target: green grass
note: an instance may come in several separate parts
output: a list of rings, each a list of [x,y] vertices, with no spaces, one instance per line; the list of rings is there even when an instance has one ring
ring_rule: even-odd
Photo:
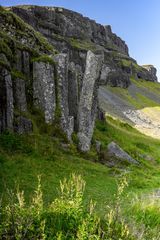
[[[20,188],[24,188],[28,197],[35,187],[37,175],[41,175],[43,184],[43,188],[45,195],[45,201],[48,202],[51,196],[57,194],[57,188],[59,181],[73,172],[81,174],[87,182],[88,186],[85,193],[88,200],[91,198],[99,202],[99,211],[102,211],[105,203],[113,194],[116,188],[115,179],[108,174],[109,171],[106,167],[84,159],[84,157],[79,154],[75,148],[71,146],[69,149],[63,149],[59,140],[44,135],[42,136],[38,135],[26,136],[18,136],[10,134],[3,134],[0,139],[1,152],[0,171],[1,177],[0,192],[5,195],[5,187],[14,189],[15,183],[19,183]],[[90,155],[86,156],[89,160]]]
[[[58,138],[52,135],[50,137],[44,130],[36,131],[34,126],[34,133],[30,135],[24,135],[20,136],[15,134],[5,133],[0,135],[0,191],[2,199],[6,202],[7,196],[7,189],[11,189],[16,192],[16,186],[25,191],[25,196],[28,202],[36,186],[37,180],[37,176],[41,176],[42,184],[42,188],[45,204],[50,203],[53,198],[58,196],[58,191],[59,181],[65,177],[68,177],[72,173],[80,174],[86,182],[86,188],[84,194],[84,201],[85,205],[89,203],[90,199],[97,202],[96,209],[97,214],[103,218],[108,210],[108,206],[114,203],[115,194],[117,190],[117,182],[121,177],[127,171],[126,175],[129,185],[126,191],[123,195],[122,204],[124,217],[128,219],[127,221],[139,223],[142,215],[141,210],[132,212],[126,212],[126,206],[131,209],[130,204],[134,195],[138,195],[148,194],[153,190],[158,188],[160,184],[159,168],[160,151],[159,147],[160,141],[147,137],[136,130],[127,124],[108,117],[106,122],[97,121],[93,139],[92,150],[88,153],[80,153],[74,144],[67,145],[62,138]],[[106,166],[99,163],[99,159],[94,146],[95,139],[102,142],[102,150],[104,151],[108,143],[114,141],[118,144],[133,157],[141,163],[137,166],[126,165],[120,164],[112,168]],[[158,221],[159,217],[157,212],[155,216],[156,209],[148,213]],[[154,160],[150,162],[145,160],[145,155],[153,156]],[[38,126],[38,122],[35,117],[34,124]],[[151,226],[153,221],[150,221],[147,226]],[[153,238],[146,238],[150,240]]]
[[[20,78],[21,79],[26,80],[26,76],[21,72],[15,69],[12,69],[11,74],[12,78],[15,79]]]
[[[10,59],[14,56],[12,56],[12,52],[8,45],[5,43],[4,39],[0,39],[0,52],[5,54],[8,59]]]
[[[40,55],[42,56],[32,58],[32,62],[39,62],[50,63],[51,65],[55,65],[55,63],[53,59],[54,58],[48,55]]]
[[[142,134],[134,128],[129,125],[129,124],[122,122],[118,120],[115,120],[110,117],[107,117],[107,125],[104,121],[103,125],[102,123],[98,121],[96,129],[95,128],[94,138],[100,140],[104,145],[104,146],[110,142],[111,141],[116,141],[121,147],[138,160],[141,160],[141,155],[144,154],[153,156],[158,163],[160,159],[160,152],[159,147],[160,141],[156,140],[152,138]]]
[[[158,81],[157,83],[148,81],[141,79],[135,80],[134,77],[131,77],[131,82],[133,83],[138,87],[144,89],[146,89],[158,95],[159,95],[160,89],[160,84]]]
[[[0,140],[1,167],[0,168],[1,179],[0,190],[5,196],[5,187],[10,188],[14,188],[15,182],[18,182],[21,188],[25,189],[28,196],[35,186],[37,175],[41,175],[42,177],[46,201],[49,201],[51,194],[57,192],[56,188],[59,180],[73,172],[75,172],[82,175],[87,183],[87,186],[85,195],[87,201],[91,198],[98,202],[98,212],[102,213],[107,201],[111,201],[116,190],[115,173],[118,177],[123,171],[114,169],[110,169],[105,166],[98,163],[98,158],[93,145],[91,153],[83,154],[78,152],[75,145],[72,145],[65,147],[58,138],[48,136],[47,134],[40,134],[37,132],[36,134],[21,136],[9,134],[1,135]],[[160,157],[159,142],[143,135],[128,125],[114,120],[111,118],[107,120],[107,124],[98,122],[94,135],[94,139],[100,140],[104,148],[112,140],[116,142],[130,154],[137,159],[141,163],[139,167],[126,167],[130,169],[129,177],[130,181],[130,188],[135,191],[143,190],[146,191],[158,187],[160,180],[157,173],[158,173],[157,163],[148,163],[140,156],[145,153],[154,157],[157,162],[159,157]]]
[[[160,101],[159,92],[160,88],[160,84],[158,83],[148,82],[144,80],[135,80],[132,76],[131,80],[132,84],[134,84],[138,89],[134,96],[130,93],[129,89],[125,89],[118,87],[111,87],[107,86],[107,89],[113,93],[114,94],[118,96],[123,100],[125,100],[127,104],[129,104],[135,108],[137,109],[141,109],[147,107],[155,107],[160,105],[160,103],[156,100],[159,99]],[[150,98],[146,96],[145,91],[147,91],[147,92],[155,95],[155,99],[153,100]],[[137,91],[139,90],[141,90],[141,92]]]
[[[69,38],[69,40],[68,38],[69,42],[73,48],[75,48],[84,50],[88,50],[95,51],[96,49],[96,44],[93,43],[86,40],[81,40],[74,38]]]

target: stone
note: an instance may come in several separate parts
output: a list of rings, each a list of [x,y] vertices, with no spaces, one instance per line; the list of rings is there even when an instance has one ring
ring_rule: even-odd
[[[4,38],[2,33],[2,39],[8,46],[8,51],[0,54],[1,65],[6,66],[4,71],[7,76],[0,76],[0,130],[13,129],[13,105],[18,108],[18,112],[27,112],[27,105],[32,107],[32,104],[44,114],[45,122],[49,124],[54,124],[55,117],[58,118],[61,128],[66,134],[69,141],[71,141],[71,136],[74,130],[78,134],[79,142],[79,149],[84,152],[90,149],[93,132],[96,116],[101,120],[105,119],[104,113],[98,110],[97,114],[98,97],[97,93],[99,85],[109,85],[115,87],[127,88],[131,84],[130,77],[135,76],[151,81],[156,81],[156,69],[152,66],[145,66],[141,67],[137,65],[136,61],[129,57],[128,48],[124,41],[112,32],[111,26],[103,26],[90,19],[72,11],[66,9],[54,7],[26,6],[11,7],[5,18],[5,14],[0,14],[0,27],[4,32],[4,36],[8,35],[7,42]],[[20,118],[18,121],[19,126],[17,131],[24,132],[29,128],[25,120]],[[12,10],[17,16],[18,25],[9,19]],[[13,75],[14,71],[18,74],[12,87],[11,70]],[[53,57],[55,64],[46,62],[47,57]],[[34,56],[40,57],[38,62],[34,62]],[[33,27],[31,27],[21,21],[22,19]],[[56,51],[60,53],[55,55]],[[18,22],[18,15],[20,17]]]
[[[97,97],[97,93],[98,89],[97,84],[100,74],[101,66],[101,59],[94,54],[93,52],[89,51],[88,50],[86,61],[86,67],[83,79],[82,89],[81,93],[80,98],[78,113],[78,119],[79,123],[78,128],[79,148],[80,150],[84,152],[89,151],[94,127],[97,110],[97,101],[98,103]]]
[[[45,122],[49,124],[53,123],[53,122],[55,115],[56,104],[55,87],[54,70],[54,66],[48,63],[40,62],[34,62],[33,65],[33,97],[34,105],[38,108],[44,112],[45,120]]]
[[[74,117],[74,130],[77,131],[77,123],[78,103],[79,101],[78,96],[79,90],[78,85],[79,87],[78,80],[78,72],[77,70],[74,62],[70,62],[69,64],[68,79],[68,99],[69,111],[69,115]]]
[[[152,65],[142,65],[143,68],[147,70],[150,76],[150,78],[153,82],[157,82],[158,80],[156,75],[157,73],[157,69]]]
[[[101,104],[99,104],[97,110],[97,119],[101,121],[104,121],[105,119],[105,113],[99,106]]]
[[[26,51],[22,51],[22,71],[26,77],[27,79],[31,78],[31,74],[30,63],[30,54]]]
[[[115,157],[121,160],[126,161],[129,163],[134,164],[139,164],[137,163],[139,162],[134,159],[126,152],[119,146],[114,142],[112,142],[108,144],[107,149],[108,156],[113,157]]]
[[[14,131],[18,133],[18,134],[22,134],[31,133],[33,131],[33,127],[32,122],[31,120],[26,118],[22,116],[20,116],[15,119],[14,127]]]
[[[126,88],[131,84],[129,75],[123,72],[121,71],[123,70],[117,70],[115,71],[113,73],[113,71],[109,73],[106,84],[113,87],[117,87]]]
[[[110,72],[113,71],[110,66],[109,66],[105,64],[103,64],[101,72],[100,79],[99,81],[101,85],[105,85],[107,82],[108,77]]]
[[[62,130],[66,133],[68,140],[71,140],[71,136],[73,132],[74,128],[74,120],[73,116],[69,116],[69,112],[68,95],[68,58],[67,54],[59,54],[54,57],[55,64],[56,62],[57,80],[57,84],[58,104],[60,109],[61,115],[60,120],[60,124],[62,128]]]
[[[95,145],[97,153],[100,153],[101,149],[101,145],[102,145],[100,141],[96,140],[95,143]]]
[[[7,129],[9,130],[13,130],[13,112],[14,108],[13,101],[13,89],[11,76],[8,70],[2,67],[0,67],[0,130],[1,132]]]
[[[25,112],[27,111],[27,107],[26,92],[25,81],[24,79],[16,78],[14,82],[14,94],[15,102],[16,106],[20,112]]]
[[[113,48],[117,49],[124,54],[128,55],[128,48],[125,42],[119,37],[116,34],[112,33],[111,26],[104,26],[95,22],[86,17],[84,17],[80,14],[66,9],[61,8],[61,12],[58,7],[51,7],[29,6],[29,4],[27,8],[23,8],[23,6],[12,7],[12,11],[22,18],[25,21],[31,25],[37,30],[47,37],[53,44],[57,46],[59,51],[61,51],[65,44],[63,41],[63,46],[56,40],[55,42],[54,35],[55,33],[61,36],[68,38],[73,38],[95,43],[104,47],[108,44],[108,46],[113,45]],[[42,21],[37,21],[37,15],[40,20]],[[62,38],[61,41],[62,44]]]

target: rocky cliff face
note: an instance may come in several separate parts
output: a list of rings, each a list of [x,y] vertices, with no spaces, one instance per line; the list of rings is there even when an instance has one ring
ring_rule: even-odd
[[[20,133],[24,133],[34,131],[34,118],[35,112],[44,118],[45,123],[53,128],[58,125],[65,134],[68,140],[71,141],[74,130],[78,135],[80,151],[89,151],[91,142],[97,110],[98,100],[98,86],[107,84],[113,86],[128,87],[130,84],[130,76],[134,76],[138,79],[143,78],[149,81],[157,81],[156,76],[156,71],[151,67],[142,67],[138,66],[135,60],[129,57],[128,48],[124,41],[111,32],[111,26],[103,26],[77,13],[61,8],[30,6],[19,6],[7,9],[0,8],[0,26],[2,30],[0,33],[0,128],[1,132],[7,129]]]

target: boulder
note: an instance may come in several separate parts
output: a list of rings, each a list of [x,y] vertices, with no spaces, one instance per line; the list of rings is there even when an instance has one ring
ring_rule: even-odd
[[[150,81],[157,82],[157,78],[156,73],[157,75],[157,69],[152,65],[142,65],[142,67],[148,71],[148,76],[149,74],[148,78],[149,76]]]
[[[129,163],[134,164],[139,164],[137,163],[139,162],[134,159],[126,152],[119,146],[114,142],[112,142],[108,144],[107,148],[107,152],[109,157],[115,157],[121,160],[126,161]]]

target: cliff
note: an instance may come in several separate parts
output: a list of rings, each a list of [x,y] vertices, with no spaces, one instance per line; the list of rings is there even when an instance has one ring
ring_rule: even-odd
[[[113,33],[110,26],[103,26],[77,13],[62,8],[29,6],[18,6],[5,9],[0,7],[0,26],[1,28],[0,37],[0,128],[1,132],[7,129],[21,133],[26,133],[34,131],[39,127],[40,121],[44,120],[45,127],[42,131],[51,132],[53,136],[57,131],[71,142],[73,132],[76,132],[79,140],[79,147],[81,151],[89,151],[97,112],[98,98],[98,86],[103,85],[118,86],[126,88],[131,84],[130,77],[133,76],[137,79],[144,79],[148,81],[157,81],[155,67],[138,66],[136,61],[129,56],[128,48],[124,41]]]

